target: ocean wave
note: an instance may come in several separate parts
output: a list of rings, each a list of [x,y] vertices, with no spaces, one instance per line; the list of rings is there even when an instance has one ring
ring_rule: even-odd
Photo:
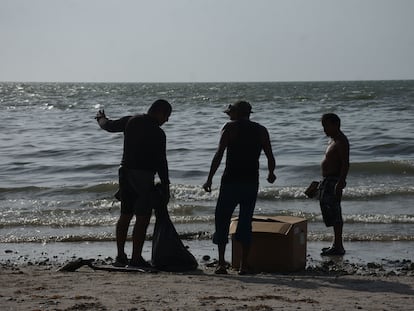
[[[341,94],[341,97],[337,98],[338,99],[345,101],[349,101],[368,100],[372,100],[376,98],[377,97],[375,93],[373,92],[356,91],[352,91],[347,93]]]
[[[0,212],[0,229],[7,229],[34,228],[42,228],[78,230],[74,228],[82,228],[82,230],[89,228],[92,230],[103,228],[102,229],[114,227],[119,217],[119,209],[115,209],[111,211],[103,209],[86,209],[82,210],[50,210],[30,212],[31,211],[19,212]],[[198,228],[214,225],[214,208],[207,211],[201,211],[199,206],[176,205],[173,207],[169,206],[171,220],[178,226],[185,229],[189,227]],[[398,224],[402,225],[409,224],[414,224],[414,215],[396,214],[349,214],[343,213],[344,224]],[[300,217],[305,219],[310,223],[323,223],[321,212],[310,212],[286,210],[278,210],[277,215]],[[266,215],[269,213],[264,213],[257,210],[255,215]],[[149,223],[154,224],[156,220],[153,215]]]
[[[344,233],[343,238],[344,242],[381,242],[404,241],[414,241],[414,236],[410,235],[386,234],[377,233],[367,234],[362,234]],[[308,232],[307,239],[309,241],[321,241],[332,242],[332,235],[325,233],[312,232]]]
[[[53,189],[48,187],[28,186],[24,186],[22,187],[14,187],[4,188],[0,188],[0,194],[23,193],[30,193],[41,192],[46,191],[51,189]]]
[[[91,242],[116,242],[115,235],[112,233],[100,233],[98,234],[70,234],[59,236],[47,235],[31,236],[24,236],[12,235],[0,237],[0,243],[53,243],[58,242],[62,243]],[[343,240],[346,242],[373,242],[414,241],[414,235],[392,234],[385,234],[379,233],[365,234],[343,233]],[[198,231],[181,233],[179,235],[182,240],[212,240],[212,234],[208,232]],[[308,232],[307,237],[307,242],[316,242],[321,241],[332,242],[332,235],[328,233],[314,232]],[[145,240],[152,241],[152,235],[147,235]]]
[[[184,201],[210,201],[218,197],[218,189],[215,189],[210,193],[207,192],[199,185],[172,184],[171,187],[171,192],[172,198],[177,200]]]
[[[81,227],[84,229],[88,227],[95,228],[114,227],[118,219],[118,216],[111,216],[87,217],[81,217],[81,214],[76,217],[52,217],[48,218],[36,216],[18,217],[13,217],[13,219],[5,219],[3,218],[0,224],[0,229],[25,228],[38,228],[42,227],[55,228],[72,228]],[[193,225],[211,223],[209,224],[214,224],[214,215],[209,216],[171,216],[171,220],[176,224],[189,224]],[[155,223],[155,218],[153,218],[150,223]]]
[[[344,223],[351,224],[414,224],[414,215],[398,215],[376,214],[343,214]],[[304,218],[309,222],[318,223],[323,223],[323,219],[320,212],[314,213],[310,212],[296,211],[292,211],[287,210],[283,211],[278,211],[278,215],[299,217]]]
[[[78,234],[52,235],[43,235],[21,236],[12,234],[4,237],[0,237],[0,243],[40,243],[63,242],[109,242],[116,241],[115,233],[101,232],[102,233]],[[212,238],[212,234],[204,231],[194,231],[192,232],[188,232],[180,233],[179,236],[182,240],[208,240]],[[146,240],[152,240],[153,237],[151,233],[146,235]],[[131,237],[128,237],[127,241],[131,241]]]
[[[0,194],[22,194],[26,194],[43,195],[41,194],[48,195],[56,194],[63,195],[74,195],[82,193],[95,193],[93,194],[108,193],[108,192],[115,193],[118,189],[118,182],[106,182],[92,185],[77,185],[62,187],[33,186],[14,187],[4,188],[6,187],[0,188]]]
[[[371,199],[380,200],[378,199],[397,197],[410,196],[414,195],[414,186],[398,186],[376,187],[370,187],[363,186],[359,187],[347,187],[344,192],[344,199],[347,200],[373,200]]]
[[[34,186],[5,188],[0,188],[0,200],[16,200],[20,199],[37,200],[41,200],[46,203],[56,197],[66,198],[66,203],[73,201],[73,204],[79,204],[83,205],[88,204],[97,205],[100,200],[112,204],[117,200],[113,197],[118,188],[118,183],[114,182],[109,182],[92,185],[84,185],[65,187],[38,187]],[[395,185],[379,185],[375,186],[347,186],[344,191],[343,200],[360,200],[388,198],[414,195],[414,186],[408,185],[399,186]],[[171,202],[199,202],[197,203],[217,201],[219,193],[219,188],[213,188],[211,192],[205,192],[200,185],[171,184]],[[260,188],[258,194],[258,200],[272,201],[275,200],[287,200],[308,199],[304,193],[307,187],[292,186],[278,187],[278,186]]]
[[[93,227],[114,226],[118,218],[117,216],[105,216],[99,215],[99,217],[93,216],[89,214],[83,214],[71,215],[59,214],[52,216],[48,213],[26,215],[18,215],[6,218],[4,216],[0,224],[0,229],[7,228],[20,228],[39,227],[62,228],[87,227]]]
[[[375,214],[369,214],[365,215],[344,215],[344,223],[354,223],[375,224],[414,224],[414,215],[395,215]]]
[[[360,177],[369,177],[381,175],[402,176],[410,176],[414,175],[414,161],[410,160],[389,160],[385,161],[378,161],[356,162],[351,162],[349,176],[356,175]],[[320,163],[314,163],[312,164],[307,164],[292,166],[280,166],[277,168],[289,172],[294,172],[296,175],[298,172],[311,174],[320,170]],[[399,146],[400,150],[392,150],[393,155],[400,152],[398,151],[403,151],[407,154],[412,154],[414,149],[408,151],[406,146]],[[374,149],[368,152],[374,154],[378,153],[375,148],[384,148],[382,147],[369,147]]]
[[[389,175],[414,175],[414,161],[410,161],[406,160],[407,161],[390,161],[368,162],[351,162],[350,167],[351,173],[360,174],[366,174],[367,176],[384,174]]]
[[[405,196],[414,195],[414,186],[390,186],[380,185],[371,187],[364,186],[356,187],[348,187],[345,189],[343,199],[348,200],[377,199],[386,197]],[[204,191],[201,186],[195,185],[171,185],[171,195],[173,200],[188,202],[193,202],[202,201],[200,202],[216,201],[219,194],[219,189],[214,187],[210,193]],[[287,187],[268,187],[260,188],[258,194],[258,200],[287,200],[308,199],[304,193],[307,187]]]
[[[364,187],[349,187],[345,188],[343,196],[343,200],[356,200],[379,199],[387,197],[405,196],[414,195],[414,186],[394,186]],[[279,188],[264,188],[259,191],[258,198],[264,200],[286,200],[305,199],[307,198],[304,192],[307,187],[283,187]]]
[[[78,235],[72,234],[74,235],[50,236],[25,236],[11,235],[4,237],[0,238],[0,243],[40,243],[63,242],[100,242],[115,241],[115,237],[114,234],[104,233],[99,235],[94,234]]]

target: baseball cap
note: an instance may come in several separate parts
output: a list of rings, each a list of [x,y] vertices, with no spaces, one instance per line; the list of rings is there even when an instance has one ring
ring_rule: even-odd
[[[226,110],[223,111],[228,114],[231,112],[236,111],[244,115],[248,114],[253,113],[251,105],[246,101],[238,101],[233,104],[230,104]]]

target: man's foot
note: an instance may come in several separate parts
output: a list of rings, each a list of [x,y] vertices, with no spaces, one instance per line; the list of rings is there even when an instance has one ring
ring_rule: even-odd
[[[115,260],[115,261],[112,265],[115,267],[124,267],[128,265],[128,259],[126,254],[122,254],[124,255],[118,255]]]
[[[225,265],[219,265],[221,264],[217,265],[214,273],[217,274],[222,275],[227,274],[227,270]]]
[[[322,249],[321,256],[343,256],[345,254],[345,250],[343,248],[329,247],[331,248],[326,248]]]
[[[128,265],[130,267],[134,267],[143,268],[145,269],[152,268],[152,265],[141,257],[139,259],[134,261],[131,259]]]
[[[254,274],[253,270],[252,270],[248,268],[240,268],[238,272],[238,275],[249,275]]]

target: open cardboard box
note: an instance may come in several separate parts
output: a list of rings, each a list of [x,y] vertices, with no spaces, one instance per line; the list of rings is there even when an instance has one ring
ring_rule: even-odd
[[[248,266],[253,270],[257,272],[289,272],[301,270],[305,269],[306,263],[307,227],[307,222],[305,218],[289,216],[254,216],[252,224],[252,242],[247,262]],[[238,218],[233,218],[230,227],[230,233],[232,236],[232,267],[239,270],[241,255],[241,245],[235,238],[235,234],[237,226]]]

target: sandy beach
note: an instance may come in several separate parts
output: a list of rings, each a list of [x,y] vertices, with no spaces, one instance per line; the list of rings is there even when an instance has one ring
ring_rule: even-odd
[[[412,211],[414,192],[413,148],[411,131],[413,120],[414,80],[372,81],[247,82],[173,83],[104,83],[0,82],[4,132],[1,149],[0,183],[0,310],[260,310],[281,309],[350,310],[411,310],[413,305],[414,253],[414,217]],[[239,98],[251,101],[254,112],[253,120],[266,126],[271,137],[277,163],[275,184],[268,184],[265,157],[260,158],[260,188],[254,214],[258,216],[290,216],[307,219],[307,240],[306,267],[302,272],[239,276],[235,271],[224,277],[212,273],[218,250],[211,240],[214,230],[214,212],[218,197],[221,171],[217,172],[211,194],[202,190],[223,124],[229,120],[222,110]],[[91,259],[110,265],[116,254],[115,225],[119,217],[120,203],[112,197],[118,189],[118,166],[122,156],[122,133],[104,133],[93,119],[99,109],[105,109],[108,116],[115,119],[131,113],[143,113],[154,100],[165,95],[174,105],[172,118],[165,126],[171,182],[171,200],[168,209],[177,231],[199,263],[199,270],[186,273],[129,274],[94,271],[86,265],[75,272],[56,272],[61,266],[78,258]],[[320,123],[321,114],[327,112],[339,112],[342,120],[342,128],[351,141],[351,166],[343,199],[344,241],[346,252],[344,258],[325,258],[320,255],[321,249],[331,245],[334,230],[325,227],[317,199],[310,200],[303,193],[311,181],[320,179],[320,165],[328,140]],[[155,222],[152,218],[142,256],[151,259],[151,241]],[[268,247],[263,254],[266,259],[268,250],[277,255],[290,247]],[[131,240],[126,245],[126,254],[131,255]],[[226,261],[232,261],[229,244]]]
[[[414,303],[414,276],[354,275],[343,275],[318,272],[308,272],[288,274],[263,274],[240,276],[232,270],[228,275],[220,276],[215,275],[212,268],[205,268],[189,273],[132,273],[95,271],[86,266],[82,267],[75,272],[57,272],[53,265],[46,266],[2,267],[0,277],[2,287],[0,298],[2,310],[277,310],[411,310]]]
[[[41,245],[37,244],[30,245],[4,244],[5,248],[0,257],[0,279],[1,285],[0,300],[1,310],[223,310],[411,310],[414,303],[414,264],[410,259],[411,253],[403,254],[404,247],[411,249],[412,243],[405,244],[347,243],[349,253],[342,258],[321,258],[317,253],[321,246],[321,243],[309,243],[307,265],[304,271],[292,273],[267,273],[239,276],[236,271],[229,270],[229,274],[221,276],[214,274],[215,250],[207,247],[212,245],[207,240],[204,245],[200,241],[188,244],[201,265],[196,271],[181,273],[160,272],[156,273],[135,273],[95,271],[87,266],[82,266],[74,272],[60,272],[59,268],[83,255],[87,258],[94,254],[97,262],[109,265],[112,259],[109,254],[113,253],[113,243],[69,244],[62,243]],[[144,255],[149,259],[150,243],[146,243]],[[374,252],[382,244],[383,252]]]

